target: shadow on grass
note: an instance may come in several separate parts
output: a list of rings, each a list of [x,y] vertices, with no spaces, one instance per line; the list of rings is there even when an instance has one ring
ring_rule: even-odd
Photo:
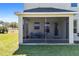
[[[19,55],[32,56],[79,56],[79,45],[20,45],[19,49],[12,55]]]
[[[12,54],[15,55],[21,55],[28,56],[31,55],[27,52],[30,52],[26,50],[26,46],[24,45],[20,45],[18,50],[17,50]]]

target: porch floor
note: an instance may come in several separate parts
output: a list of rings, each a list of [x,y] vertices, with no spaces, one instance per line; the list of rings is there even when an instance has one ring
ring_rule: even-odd
[[[24,43],[69,43],[69,40],[67,39],[45,39],[47,40],[43,39],[30,39],[32,40],[28,39],[24,39],[23,42]]]

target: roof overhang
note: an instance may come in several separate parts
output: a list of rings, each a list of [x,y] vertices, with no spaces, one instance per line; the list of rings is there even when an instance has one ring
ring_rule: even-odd
[[[36,16],[43,17],[41,16],[46,17],[47,17],[49,14],[51,18],[53,14],[55,16],[61,15],[59,16],[66,16],[64,15],[68,16],[73,15],[75,15],[79,12],[28,12],[18,13],[17,11],[16,15],[18,16],[22,16],[26,17],[24,16],[29,17],[33,17],[31,16],[36,17],[34,16],[38,17]]]
[[[20,15],[29,14],[77,14],[79,12],[24,12],[22,13],[16,12],[16,15]]]

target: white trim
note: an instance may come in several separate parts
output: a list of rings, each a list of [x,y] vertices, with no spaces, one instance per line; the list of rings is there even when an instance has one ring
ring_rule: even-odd
[[[73,26],[74,25],[73,20],[73,16],[69,17],[69,44],[73,44],[74,42],[74,37]]]
[[[79,44],[75,44],[63,43],[24,43],[21,45],[79,45]]]
[[[77,33],[79,33],[79,18],[77,21]]]
[[[62,15],[55,14],[57,15],[53,14],[44,14],[46,15],[42,14],[37,14],[39,15],[35,14],[33,15],[31,14],[27,15],[21,15],[19,16],[26,17],[68,17],[72,15],[67,15],[61,14]]]
[[[23,18],[21,16],[17,17],[21,20],[18,20],[19,26],[19,44],[22,44],[23,42]]]
[[[47,17],[47,16],[50,17],[69,17],[69,44],[73,44],[74,43],[73,32],[73,15],[76,13],[74,12],[75,13],[71,12],[55,12],[51,13],[53,12],[49,13],[36,13],[32,12],[34,13],[17,13],[15,14],[19,16],[19,21],[20,19],[19,24],[19,28],[20,26],[19,31],[19,44],[24,44],[23,41],[23,31],[22,27],[23,29],[22,23],[23,25],[23,21],[22,17]],[[62,42],[61,44],[63,44]],[[44,16],[44,14],[45,14],[45,15]],[[22,16],[22,15],[23,15],[24,16]],[[48,15],[49,15],[50,16],[48,16]],[[59,16],[57,16],[57,15],[58,15]],[[65,43],[64,42],[64,44],[65,44]],[[57,45],[57,44],[56,43],[56,45]],[[58,45],[59,45],[59,44],[58,43]]]
[[[17,12],[14,14],[19,15],[30,14],[77,14],[79,12],[25,12],[21,13]]]

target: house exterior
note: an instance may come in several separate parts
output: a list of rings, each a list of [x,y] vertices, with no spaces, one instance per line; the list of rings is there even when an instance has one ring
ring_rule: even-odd
[[[0,24],[0,27],[4,25],[2,24]]]
[[[41,43],[45,44],[52,43],[50,44],[59,43],[65,44],[64,43],[70,44],[74,44],[79,42],[79,12],[78,14],[79,10],[79,4],[75,3],[25,3],[24,5],[24,9],[22,13],[18,12],[15,14],[18,16],[19,28],[19,44],[43,44]]]

